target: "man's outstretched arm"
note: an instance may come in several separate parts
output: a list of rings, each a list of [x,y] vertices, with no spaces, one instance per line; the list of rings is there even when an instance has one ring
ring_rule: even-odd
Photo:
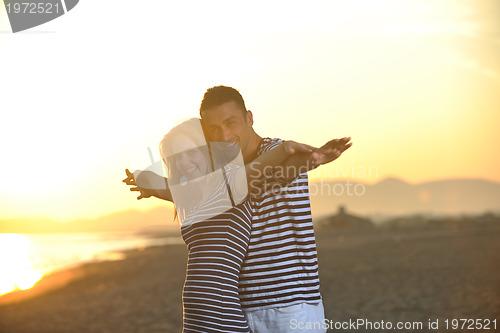
[[[351,137],[343,137],[345,138],[330,140],[321,147],[317,148],[312,147],[312,153],[299,152],[289,155],[287,159],[279,166],[275,168],[269,174],[265,175],[281,183],[287,183],[295,179],[300,174],[311,170],[321,165],[329,163],[337,159],[341,154],[352,146]]]

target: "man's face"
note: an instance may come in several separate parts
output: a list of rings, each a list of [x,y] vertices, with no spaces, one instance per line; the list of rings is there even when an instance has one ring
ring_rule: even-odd
[[[206,129],[208,137],[208,141],[217,142],[230,142],[238,144],[243,152],[244,152],[248,145],[250,138],[253,121],[251,112],[247,111],[244,114],[241,109],[234,101],[232,101],[202,112],[202,120],[203,124]]]

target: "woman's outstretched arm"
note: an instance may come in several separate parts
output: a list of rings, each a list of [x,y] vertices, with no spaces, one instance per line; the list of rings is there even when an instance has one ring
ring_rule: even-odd
[[[127,177],[122,181],[127,185],[134,186],[130,188],[130,191],[136,191],[141,192],[137,198],[139,200],[144,198],[155,197],[159,198],[164,200],[173,202],[172,194],[169,189],[167,179],[151,171],[142,171],[136,176],[127,169],[125,170]]]

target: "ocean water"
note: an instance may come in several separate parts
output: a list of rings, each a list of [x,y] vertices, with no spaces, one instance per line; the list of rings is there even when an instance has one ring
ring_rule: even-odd
[[[169,244],[178,244],[182,243],[181,237],[151,238],[131,233],[68,233],[46,234],[0,234],[0,295],[19,289],[28,289],[44,275],[59,270],[79,265],[83,263],[111,260],[120,260],[124,258],[123,251],[135,249],[143,249],[150,246]]]

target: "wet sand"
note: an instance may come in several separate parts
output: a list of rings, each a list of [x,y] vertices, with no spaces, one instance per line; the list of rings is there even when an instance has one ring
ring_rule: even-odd
[[[429,227],[405,229],[384,229],[380,228],[347,230],[323,229],[316,231],[320,269],[321,289],[327,319],[337,322],[362,319],[378,322],[418,321],[427,325],[428,321],[439,319],[439,329],[430,332],[444,332],[444,319],[472,318],[495,319],[500,327],[500,226],[487,225],[479,227]],[[0,297],[0,333],[28,332],[50,333],[65,332],[180,332],[182,325],[181,291],[185,276],[186,250],[184,245],[169,245],[128,252],[125,260],[90,264],[46,277],[31,290]],[[404,330],[400,332],[423,332],[428,330]],[[347,331],[331,329],[331,333]],[[359,328],[356,332],[367,331]]]

